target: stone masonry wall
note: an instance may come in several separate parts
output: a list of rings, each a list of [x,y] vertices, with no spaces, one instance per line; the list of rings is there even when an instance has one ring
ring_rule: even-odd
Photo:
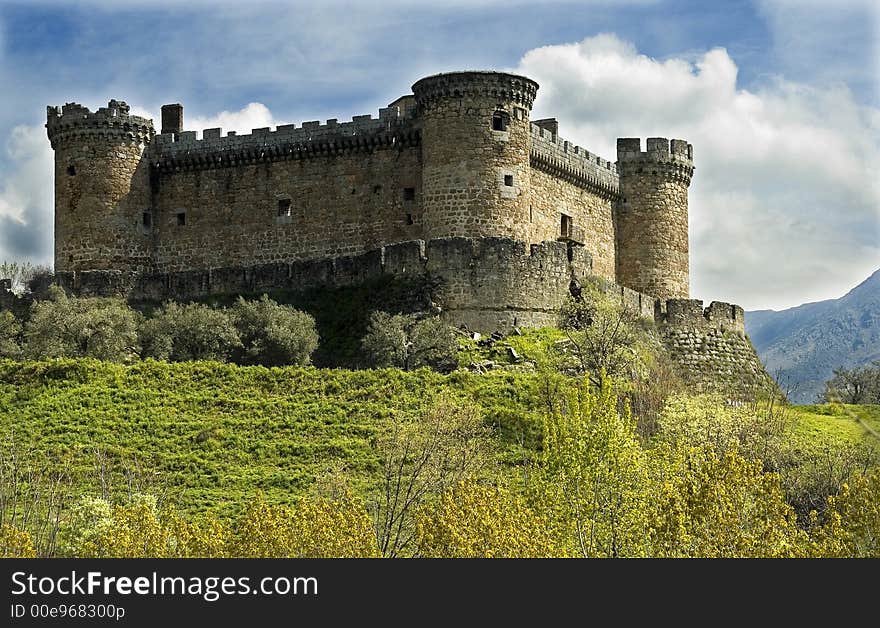
[[[744,325],[744,313],[741,307],[725,303],[713,302],[704,310],[700,300],[675,299],[665,302],[663,311],[658,311],[658,328],[665,344],[684,379],[697,390],[723,393],[733,397],[750,398],[757,392],[772,390],[773,385],[745,332]]]
[[[256,265],[291,260],[354,255],[379,248],[383,243],[411,240],[422,236],[421,171],[417,129],[388,110],[382,110],[379,120],[364,115],[349,123],[306,123],[299,129],[290,124],[277,130],[257,129],[250,135],[221,137],[221,129],[207,129],[199,141],[193,132],[183,132],[178,139],[165,134],[158,136],[153,158],[156,172],[153,202],[155,232],[157,236],[156,267],[160,272]]]
[[[494,72],[440,74],[422,79],[412,86],[420,110],[423,164],[423,196],[426,238],[453,237],[507,237],[527,241],[529,192],[530,188],[530,125],[528,116],[538,85],[526,77]],[[492,123],[496,113],[503,118],[503,130],[495,130]]]
[[[692,147],[682,140],[668,140],[664,138],[647,138],[647,152],[640,151],[640,140],[636,138],[618,139],[618,168],[620,175],[620,200],[617,213],[617,280],[624,285],[656,296],[661,299],[688,298],[689,292],[688,189],[693,172]]]
[[[107,107],[94,112],[75,104],[67,104],[62,108],[48,107],[47,129],[55,154],[54,168],[55,190],[55,269],[62,271],[93,269],[147,270],[152,266],[153,243],[151,236],[141,225],[142,214],[150,206],[149,165],[142,157],[153,136],[152,121],[128,114],[129,108],[124,102],[110,101]]]
[[[613,218],[612,201],[574,184],[553,176],[533,167],[531,177],[531,192],[529,242],[539,242],[559,238],[561,233],[561,214],[571,216],[575,231],[575,239],[584,244],[592,254],[594,273],[613,282],[616,277],[615,231]]]

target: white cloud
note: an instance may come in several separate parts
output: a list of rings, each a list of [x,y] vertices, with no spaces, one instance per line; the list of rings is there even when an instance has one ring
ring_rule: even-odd
[[[534,117],[559,117],[561,136],[614,160],[616,137],[673,137],[686,139],[694,145],[696,172],[691,188],[691,288],[696,298],[738,301],[747,308],[784,307],[807,301],[839,296],[880,266],[880,192],[874,182],[880,162],[880,111],[860,106],[846,87],[821,88],[777,79],[752,92],[737,86],[737,66],[724,49],[712,49],[692,60],[677,58],[658,60],[639,54],[634,46],[609,33],[576,43],[538,48],[527,52],[515,70],[536,79],[540,84]]]
[[[53,196],[53,156],[43,126],[17,126],[11,132],[6,143],[6,162],[11,165],[0,177],[0,260],[31,261],[37,263],[50,263],[52,254]]]
[[[269,108],[261,103],[251,102],[239,111],[224,111],[208,117],[202,117],[196,116],[190,119],[184,118],[184,125],[186,129],[197,130],[220,127],[224,132],[233,131],[239,134],[249,134],[255,128],[274,127],[285,122],[276,120]]]

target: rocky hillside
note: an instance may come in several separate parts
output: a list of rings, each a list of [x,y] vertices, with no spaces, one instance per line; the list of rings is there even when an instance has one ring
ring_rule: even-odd
[[[771,375],[775,376],[784,390],[789,391],[789,398],[796,403],[811,403],[824,388],[824,382],[829,379],[834,368],[862,365],[880,359],[880,269],[842,298],[811,303],[781,311],[763,310],[746,313],[746,329],[755,347]]]

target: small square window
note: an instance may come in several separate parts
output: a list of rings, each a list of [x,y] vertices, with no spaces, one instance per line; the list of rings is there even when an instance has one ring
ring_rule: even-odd
[[[76,174],[76,170],[75,166],[71,165],[67,167],[67,174],[70,176],[75,176]]]
[[[142,225],[145,227],[150,227],[152,222],[152,217],[150,212],[143,212],[142,217]]]
[[[277,216],[282,217],[290,217],[292,214],[291,203],[291,199],[279,199],[277,209]]]
[[[411,187],[406,187],[403,191],[403,197],[405,201],[410,201],[415,200],[415,188]]]
[[[561,221],[560,225],[561,229],[561,237],[565,238],[569,238],[572,236],[573,226],[573,222],[572,217],[561,213]]]
[[[514,179],[513,175],[504,175],[504,185],[508,187],[512,187],[514,184]]]
[[[185,226],[186,224],[186,216],[185,212],[178,212],[176,215],[177,226]]]

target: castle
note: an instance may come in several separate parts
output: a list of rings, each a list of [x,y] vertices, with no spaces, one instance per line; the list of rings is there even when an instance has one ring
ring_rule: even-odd
[[[118,293],[149,299],[201,297],[209,294],[356,284],[380,276],[431,278],[431,301],[451,323],[483,331],[554,324],[557,310],[573,284],[598,276],[628,304],[665,326],[670,338],[684,338],[681,330],[744,336],[742,308],[716,302],[704,310],[700,301],[689,300],[688,189],[694,171],[692,146],[685,141],[649,137],[643,149],[640,139],[618,139],[615,163],[560,138],[556,119],[529,120],[539,85],[526,77],[501,72],[458,72],[433,75],[415,82],[411,91],[373,116],[255,129],[247,136],[215,129],[184,131],[182,105],[163,105],[158,135],[151,120],[131,114],[125,102],[115,100],[94,112],[76,103],[48,108],[46,128],[55,154],[55,270],[60,283],[82,293]]]

